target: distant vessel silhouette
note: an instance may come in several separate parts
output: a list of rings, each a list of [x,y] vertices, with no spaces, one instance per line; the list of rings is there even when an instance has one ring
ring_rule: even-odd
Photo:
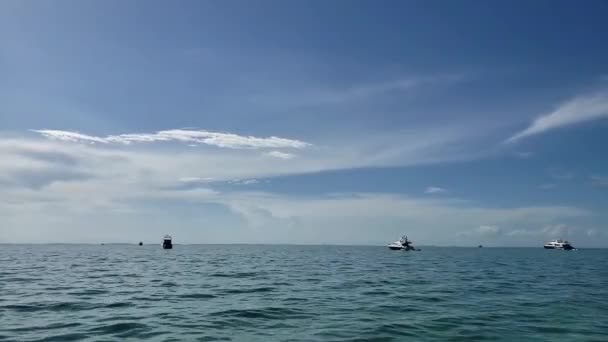
[[[165,249],[172,249],[172,237],[169,235],[165,235],[164,239],[163,237],[163,241],[162,248]]]

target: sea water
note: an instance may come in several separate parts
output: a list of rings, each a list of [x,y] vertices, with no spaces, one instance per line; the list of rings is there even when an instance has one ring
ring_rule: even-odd
[[[357,247],[341,246],[235,245],[175,245],[171,251],[156,245],[0,245],[0,341],[118,341],[139,340],[162,341],[502,341],[608,341],[608,250],[586,249],[571,252],[538,248],[424,248],[419,252],[392,251],[382,246]]]

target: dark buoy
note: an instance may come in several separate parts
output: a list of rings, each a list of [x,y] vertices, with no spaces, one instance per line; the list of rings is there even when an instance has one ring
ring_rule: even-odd
[[[143,246],[143,242],[139,242],[139,246]]]
[[[163,241],[162,248],[165,249],[172,249],[172,239],[170,235],[165,235],[164,239],[163,237]]]
[[[478,245],[478,248],[483,248],[483,246],[482,245]]]

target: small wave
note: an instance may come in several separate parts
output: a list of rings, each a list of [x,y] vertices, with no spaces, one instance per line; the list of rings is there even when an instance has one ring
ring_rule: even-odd
[[[212,277],[233,278],[247,278],[254,277],[261,274],[257,272],[236,272],[234,273],[213,273],[209,275]]]
[[[97,295],[110,293],[106,290],[98,289],[85,289],[87,290],[80,291],[68,292],[69,295],[80,296],[82,296]]]
[[[116,334],[123,333],[134,330],[142,330],[148,327],[147,325],[139,323],[131,322],[123,322],[121,323],[117,323],[103,326],[94,328],[89,330],[89,332],[97,334]]]
[[[99,305],[89,303],[75,302],[64,302],[60,303],[33,304],[18,304],[8,305],[0,307],[1,308],[7,309],[19,312],[26,312],[49,311],[77,311],[93,309],[99,307]]]
[[[384,324],[369,332],[369,336],[375,336],[371,339],[362,339],[366,341],[373,340],[381,341],[378,339],[378,335],[385,335],[405,337],[408,336],[412,337],[417,336],[419,337],[425,331],[415,326],[406,324],[398,323],[393,323],[389,324]],[[387,337],[381,340],[394,341],[393,337]]]
[[[120,321],[125,322],[123,321],[136,320],[144,319],[146,318],[142,316],[138,316],[128,315],[130,316],[122,315],[114,315],[109,317],[101,318],[96,319],[97,322],[105,322]]]
[[[182,294],[178,296],[178,297],[186,299],[208,299],[215,298],[216,296],[212,294],[200,293],[192,293],[188,294]]]
[[[162,287],[177,287],[178,285],[177,283],[173,282],[164,282],[159,285]]]
[[[198,337],[197,341],[204,342],[210,341],[208,342],[215,341],[230,341],[233,339],[226,337],[208,336]]]
[[[220,291],[224,294],[239,294],[256,293],[267,292],[271,292],[275,290],[275,288],[271,287],[257,287],[259,288],[241,289],[227,289]]]
[[[85,334],[79,333],[70,333],[66,334],[62,334],[58,335],[50,336],[37,340],[34,341],[39,342],[46,342],[57,341],[61,342],[66,341],[77,341],[85,339],[88,337],[90,337]]]
[[[233,309],[211,313],[209,316],[229,318],[264,319],[272,320],[275,319],[299,319],[311,317],[311,315],[299,310],[287,308],[267,307],[269,308],[257,309]]]
[[[309,300],[310,299],[305,298],[293,297],[289,297],[291,298],[286,298],[281,301],[288,302],[305,302]]]
[[[44,279],[40,278],[36,278],[22,277],[12,277],[14,278],[9,278],[3,279],[3,281],[10,282],[14,282],[18,283],[23,282],[25,283],[42,281]]]
[[[9,329],[9,331],[17,332],[24,331],[32,331],[45,330],[43,331],[58,329],[73,328],[81,325],[81,323],[78,323],[74,322],[72,323],[59,323],[49,324],[42,326],[32,326]]]
[[[116,303],[112,303],[105,305],[105,308],[118,308],[129,307],[133,305],[132,303],[126,302],[114,302]]]
[[[364,295],[368,295],[385,296],[392,295],[393,293],[388,291],[380,290],[372,290],[370,291],[366,291],[361,293]]]

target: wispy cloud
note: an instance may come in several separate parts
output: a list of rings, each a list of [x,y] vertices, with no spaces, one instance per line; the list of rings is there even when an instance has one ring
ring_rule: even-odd
[[[563,104],[554,111],[548,114],[541,116],[533,121],[531,125],[522,131],[517,133],[506,140],[506,143],[512,143],[527,137],[555,129],[580,123],[608,117],[608,92],[595,93],[597,94],[578,97]]]
[[[179,180],[180,182],[185,183],[201,183],[205,182],[206,183],[216,181],[214,180],[216,179],[207,177],[208,178],[192,177],[181,177]]]
[[[539,188],[544,190],[548,190],[553,189],[556,187],[556,184],[552,183],[545,183],[547,184],[543,184],[539,185]]]
[[[429,186],[431,187],[427,187],[425,191],[426,194],[441,194],[446,192],[447,190],[443,188],[434,186]]]
[[[604,187],[608,186],[608,176],[592,176],[591,178],[590,176],[593,185],[598,186]]]
[[[245,180],[238,179],[234,179],[236,180],[231,180],[229,183],[237,185],[249,185],[258,184],[259,182],[259,180],[255,179],[243,179]]]
[[[557,167],[553,167],[555,168],[549,168],[547,171],[550,177],[557,180],[570,180],[574,178],[575,177],[575,173],[566,169],[564,169]]]
[[[442,85],[451,84],[463,81],[471,76],[468,75],[453,73],[449,74],[403,77],[399,77],[391,79],[353,83],[346,85],[337,85],[329,86],[325,82],[320,84],[296,85],[287,88],[283,85],[277,86],[276,91],[266,92],[254,95],[250,100],[255,103],[274,104],[279,104],[283,107],[318,105],[338,105],[358,103],[372,99],[388,95],[395,95],[399,96],[425,85]]]
[[[31,130],[47,138],[62,141],[94,144],[98,143],[103,144],[122,144],[160,142],[168,142],[173,141],[187,143],[189,147],[195,144],[202,144],[215,146],[223,148],[242,149],[275,148],[287,148],[302,149],[313,145],[299,140],[282,138],[274,136],[263,138],[251,136],[245,136],[229,133],[212,132],[200,130],[174,129],[161,131],[153,133],[110,135],[105,137],[101,137],[83,134],[76,132],[57,130]]]
[[[287,160],[290,159],[292,159],[297,155],[290,153],[278,151],[269,151],[271,152],[264,153],[264,155],[275,158]]]
[[[478,226],[477,232],[480,234],[487,236],[497,236],[501,234],[501,230],[500,227],[493,225],[483,225],[479,227]]]

